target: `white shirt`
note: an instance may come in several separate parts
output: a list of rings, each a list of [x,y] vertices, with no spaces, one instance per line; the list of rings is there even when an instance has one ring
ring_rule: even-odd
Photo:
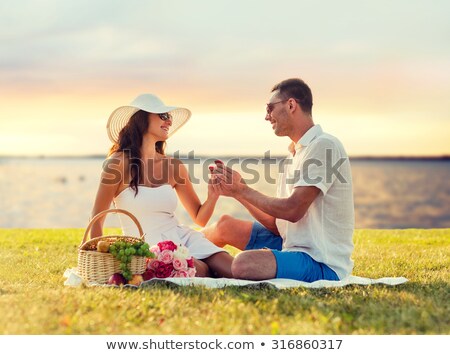
[[[342,279],[351,274],[353,267],[351,256],[353,250],[354,210],[351,169],[348,157],[341,142],[336,138],[323,132],[320,125],[315,125],[304,134],[295,146],[296,156],[291,155],[284,165],[284,172],[280,173],[277,185],[277,197],[285,198],[291,195],[295,187],[304,186],[315,186],[322,190],[310,206],[302,219],[295,223],[280,219],[275,220],[277,227],[283,239],[283,250],[305,252],[315,260],[325,264],[335,271],[339,278]]]

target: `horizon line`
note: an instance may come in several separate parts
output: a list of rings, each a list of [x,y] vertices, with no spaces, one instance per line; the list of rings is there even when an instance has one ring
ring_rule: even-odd
[[[349,156],[349,160],[443,160],[450,160],[450,154],[442,154],[440,155],[357,155]],[[84,155],[34,155],[36,156],[28,155],[0,155],[0,159],[105,159],[107,155],[97,154],[86,154]],[[255,158],[260,159],[264,158],[264,155],[256,155],[252,154],[244,155],[231,154],[217,155],[200,154],[193,157],[180,155],[180,160],[188,160],[193,158],[206,159],[221,159],[244,158]],[[269,158],[282,159],[287,158],[287,155],[274,155]]]

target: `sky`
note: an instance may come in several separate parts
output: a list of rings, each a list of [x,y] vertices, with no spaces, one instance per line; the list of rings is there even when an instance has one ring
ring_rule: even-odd
[[[199,155],[262,155],[268,150],[274,155],[286,154],[289,141],[287,137],[276,137],[264,117],[272,86],[283,79],[301,77],[311,87],[314,99],[313,118],[327,132],[339,138],[350,156],[382,155],[387,156],[450,155],[450,1],[366,1],[362,0],[344,1],[251,1],[112,0],[104,1],[68,0],[12,1],[0,2],[0,155],[54,156],[106,154],[110,146],[105,127],[109,115],[116,107],[129,104],[138,94],[156,93],[166,104],[190,108],[192,119],[168,140],[168,152],[186,154],[191,151]]]

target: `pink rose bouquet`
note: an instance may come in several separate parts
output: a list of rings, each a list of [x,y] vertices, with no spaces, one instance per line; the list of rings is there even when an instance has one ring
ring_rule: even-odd
[[[160,242],[156,245],[152,246],[149,250],[156,256],[147,259],[147,268],[143,275],[144,280],[148,280],[154,278],[181,277],[194,277],[196,273],[193,257],[189,255],[189,251],[188,248],[182,245],[177,245],[168,239],[167,241]]]

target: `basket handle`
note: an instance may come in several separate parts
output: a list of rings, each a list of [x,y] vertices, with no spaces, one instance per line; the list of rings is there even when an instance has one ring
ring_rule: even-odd
[[[94,216],[87,227],[81,244],[82,245],[86,242],[90,231],[94,223],[100,218],[105,215],[109,213],[121,213],[126,215],[130,217],[136,225],[139,231],[141,238],[143,238],[144,234],[144,233],[140,224],[136,217],[132,214],[126,210],[120,209],[109,209],[101,212]]]

